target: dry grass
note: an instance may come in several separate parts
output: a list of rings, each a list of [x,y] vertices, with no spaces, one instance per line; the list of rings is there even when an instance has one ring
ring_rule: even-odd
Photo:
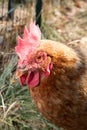
[[[15,69],[15,67],[17,63],[17,59],[18,58],[14,57],[10,60],[10,62],[0,77],[0,129],[9,130],[19,130],[17,129],[24,130],[50,130],[54,129],[55,130],[60,130],[53,125],[45,120],[42,116],[37,110],[32,100],[27,87],[22,87],[20,86],[18,81],[14,78],[14,74],[13,73]]]
[[[59,130],[59,128],[57,128],[46,120],[43,117],[38,111],[35,106],[33,101],[32,100],[27,87],[22,87],[20,86],[18,81],[14,78],[14,74],[17,62],[17,59],[14,53],[14,49],[13,47],[16,43],[16,38],[18,31],[15,36],[14,38],[13,36],[14,45],[12,45],[13,41],[8,47],[10,51],[5,53],[4,49],[2,53],[2,58],[3,73],[1,73],[0,80],[0,129],[9,130],[55,130]],[[45,0],[43,7],[43,12],[42,25],[41,29],[42,31],[42,38],[45,38],[63,42],[66,44],[68,42],[79,39],[83,37],[87,36],[87,6],[86,2],[79,0],[79,3],[76,3],[75,3],[71,0],[67,3],[66,0],[64,0],[60,2],[56,0],[55,2],[51,1],[52,2],[48,1]],[[5,58],[6,54],[12,52],[13,52],[11,56],[9,58]],[[28,24],[28,20],[27,18],[26,24]],[[34,14],[30,16],[34,16],[36,14]],[[77,8],[77,4],[80,6],[78,7]],[[23,31],[19,32],[22,33]],[[31,7],[34,8],[34,7],[35,6]],[[23,30],[23,25],[22,28]],[[9,43],[9,38],[8,41]],[[5,60],[8,59],[10,60]]]

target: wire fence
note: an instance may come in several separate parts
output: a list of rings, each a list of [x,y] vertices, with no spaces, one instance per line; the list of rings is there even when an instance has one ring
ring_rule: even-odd
[[[10,10],[8,6],[9,6],[8,0],[1,0],[0,3],[0,47],[1,49],[3,45],[4,47],[5,42],[7,42],[7,40],[10,36],[11,39],[12,33],[14,36],[14,33],[17,34],[19,30],[19,28],[23,27],[26,23],[27,19],[29,19],[29,18],[31,14],[31,12],[29,10],[29,6],[31,6],[32,2],[29,0],[19,0],[22,2],[19,2],[16,0],[14,1],[17,1],[17,2],[14,2],[14,5]],[[14,15],[10,17],[9,17],[10,15]],[[9,40],[8,42],[10,42]]]
[[[8,1],[10,0],[0,0],[0,73],[3,72],[3,71],[6,66],[6,64],[10,62],[11,57],[15,56],[14,49],[16,42],[17,36],[22,34],[23,33],[24,25],[28,22],[32,15],[33,18],[34,10],[34,2],[30,1],[31,0],[26,0],[26,2],[25,4],[24,2],[25,0],[14,0],[17,2],[15,2],[13,7],[12,8],[8,10],[8,5],[9,7]],[[9,17],[9,14],[14,15],[11,17]],[[33,11],[33,15],[32,13]]]

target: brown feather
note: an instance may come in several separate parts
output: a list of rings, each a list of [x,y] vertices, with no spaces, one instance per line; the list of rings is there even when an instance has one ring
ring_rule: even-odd
[[[37,49],[46,51],[51,58],[53,63],[53,68],[51,71],[51,75],[47,78],[43,78],[40,83],[39,86],[32,88],[30,88],[30,92],[38,108],[43,115],[53,123],[58,126],[62,127],[67,130],[86,130],[87,128],[87,51],[87,42],[86,40],[84,44],[79,39],[79,45],[76,43],[71,43],[67,46],[63,44],[49,40],[43,40],[41,41],[42,45]]]

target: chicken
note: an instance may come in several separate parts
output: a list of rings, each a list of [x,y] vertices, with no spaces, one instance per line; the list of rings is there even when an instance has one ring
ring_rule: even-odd
[[[29,88],[32,97],[36,105],[41,113],[49,120],[57,126],[60,127],[64,128],[66,130],[87,130],[87,51],[87,40],[77,41],[77,43],[72,42],[74,43],[67,44],[67,46],[61,43],[54,41],[45,39],[41,41],[41,32],[39,28],[35,23],[36,22],[31,21],[30,23],[30,27],[28,30],[25,26],[23,38],[18,37],[18,44],[15,48],[15,50],[19,58],[18,64],[16,72],[16,77],[20,79],[21,86],[26,84]]]

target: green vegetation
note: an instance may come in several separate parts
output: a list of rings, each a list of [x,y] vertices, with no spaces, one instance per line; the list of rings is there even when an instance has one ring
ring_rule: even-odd
[[[5,64],[3,72],[0,75],[0,130],[4,129],[5,130],[61,130],[46,120],[37,109],[31,97],[27,86],[21,87],[18,80],[16,79],[15,78],[15,72],[17,61],[17,59],[15,55],[9,60]],[[54,40],[66,43],[75,40],[79,39],[83,37],[87,37],[87,3],[83,2],[80,0],[79,1],[78,6],[80,7],[77,7],[76,3],[71,0],[67,3],[66,0],[61,1],[63,2],[57,3],[58,1],[52,3],[45,0],[46,3],[47,1],[47,7],[44,2],[43,8],[42,27],[41,26],[42,34],[42,38],[45,38]],[[16,30],[16,35],[14,35],[14,33],[10,36],[10,40],[12,39],[11,45],[9,45],[7,50],[10,51],[8,50],[14,49],[12,44],[16,41],[14,37],[12,36],[17,36],[17,33],[20,33],[15,29]],[[20,32],[24,32],[23,31],[23,27],[19,28]],[[26,23],[28,26],[29,19],[25,19],[27,20]],[[9,32],[5,32],[7,36],[11,34],[7,33]],[[2,54],[4,55],[2,56],[6,55],[7,52],[6,52]],[[30,7],[31,11],[33,10]],[[7,41],[8,41],[9,44],[9,38]],[[3,62],[3,57],[2,60]]]
[[[55,127],[55,126],[45,120],[42,116],[37,110],[35,106],[33,101],[32,100],[28,90],[27,86],[22,87],[18,84],[20,83],[14,78],[13,70],[14,71],[16,64],[17,58],[14,59],[14,56],[10,61],[10,62],[0,77],[0,129],[9,130],[42,130],[52,130],[54,128],[55,130],[59,130],[59,129]]]

